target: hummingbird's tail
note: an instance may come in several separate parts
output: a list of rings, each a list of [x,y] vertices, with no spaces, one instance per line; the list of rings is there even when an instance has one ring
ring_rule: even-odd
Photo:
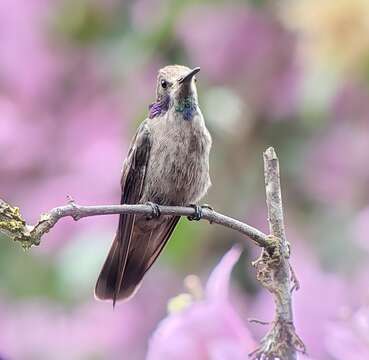
[[[119,241],[115,238],[112,244],[107,257],[98,278],[95,288],[95,297],[100,300],[113,300],[114,304],[116,300],[116,288],[118,281],[118,277],[123,272],[120,270],[119,261],[120,257],[119,256],[120,251],[119,250],[120,245]],[[118,294],[118,299],[123,298],[129,297],[131,295],[125,291],[124,294]]]
[[[118,300],[128,299],[137,291],[144,275],[148,271],[163,249],[178,222],[180,217],[165,216],[155,220],[148,220],[144,217],[135,221],[130,236],[129,246],[124,246],[125,242],[120,237],[121,235],[119,231],[113,242],[97,281],[95,289],[95,298],[102,300],[113,300],[113,305]],[[125,260],[122,262],[122,255]]]

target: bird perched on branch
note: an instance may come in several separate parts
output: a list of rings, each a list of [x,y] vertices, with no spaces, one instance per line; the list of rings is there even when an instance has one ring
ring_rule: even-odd
[[[150,105],[148,117],[140,125],[131,143],[127,157],[123,164],[121,183],[122,192],[121,204],[149,203],[152,208],[152,216],[125,214],[120,215],[117,232],[96,284],[95,291],[96,298],[104,300],[111,299],[114,305],[117,300],[126,299],[132,296],[138,288],[145,274],[156,260],[166,244],[179,220],[179,216],[161,216],[158,205],[179,206],[191,205],[195,207],[195,214],[190,220],[200,220],[202,208],[196,205],[205,194],[211,184],[209,174],[209,154],[211,146],[211,137],[205,125],[198,101],[195,76],[201,68],[188,69],[188,67],[177,65],[169,65],[158,71],[156,93],[156,102]]]

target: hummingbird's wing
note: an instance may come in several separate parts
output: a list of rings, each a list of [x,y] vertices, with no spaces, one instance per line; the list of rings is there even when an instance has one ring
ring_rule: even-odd
[[[118,230],[96,284],[95,291],[96,297],[103,300],[112,299],[114,304],[116,300],[127,298],[133,294],[140,284],[143,277],[155,261],[163,249],[180,218],[176,216],[162,216],[157,219],[147,220],[146,216],[123,214],[119,218]],[[121,204],[139,203],[142,195],[151,147],[151,136],[149,128],[144,122],[139,128],[135,137],[132,142],[127,158],[124,163],[121,182],[122,188]]]
[[[119,293],[130,246],[135,215],[131,214],[122,214],[119,218],[118,230],[106,260],[98,278],[95,288],[95,296],[100,299],[111,299],[115,302]],[[138,129],[136,135],[132,141],[127,157],[123,165],[121,184],[122,189],[121,204],[134,204],[139,202],[142,194],[151,147],[151,137],[150,130],[145,120]]]

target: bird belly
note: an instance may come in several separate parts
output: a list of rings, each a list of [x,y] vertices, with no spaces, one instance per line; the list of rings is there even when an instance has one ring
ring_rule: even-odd
[[[196,138],[193,137],[186,141],[175,139],[169,139],[153,149],[150,159],[142,198],[142,202],[150,201],[162,205],[187,205],[192,203],[196,203],[204,196],[210,185],[209,170],[208,160],[210,147],[202,137]]]

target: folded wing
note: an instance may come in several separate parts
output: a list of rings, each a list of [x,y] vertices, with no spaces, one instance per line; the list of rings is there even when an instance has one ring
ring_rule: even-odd
[[[116,236],[113,242],[96,284],[95,291],[96,297],[103,300],[112,299],[114,304],[118,300],[130,297],[138,287],[143,277],[156,260],[163,249],[179,220],[179,217],[167,216],[162,216],[156,219],[148,220],[142,215],[121,214],[119,220],[119,224]],[[128,156],[123,167],[121,204],[134,204],[140,201],[145,182],[146,173],[150,156],[152,138],[148,127],[145,122],[139,128],[130,148]]]

